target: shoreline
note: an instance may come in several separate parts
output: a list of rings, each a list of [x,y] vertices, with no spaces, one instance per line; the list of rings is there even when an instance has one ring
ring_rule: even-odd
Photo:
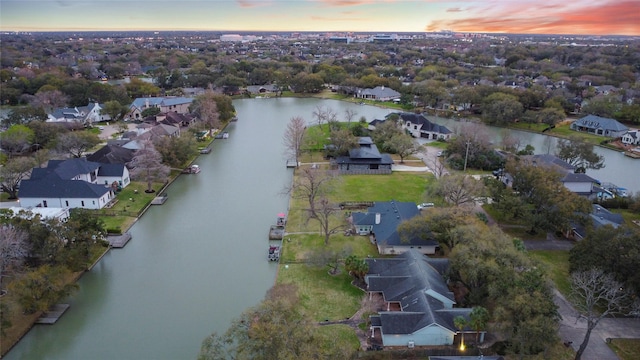
[[[1,351],[0,352],[0,360],[14,348],[28,333],[36,324],[37,319],[45,312],[41,311],[30,315],[34,317],[28,326],[23,331],[19,331],[19,337],[12,343],[8,345],[3,342]],[[112,246],[107,246],[104,252],[101,253],[94,262],[89,265],[85,270],[75,273],[70,283],[77,283],[85,273],[89,272],[94,267],[112,250]],[[124,233],[130,230],[133,226],[146,212],[151,206],[151,200],[140,212],[138,216],[124,229],[121,230]],[[182,175],[186,175],[179,172],[177,175],[167,181],[157,192],[157,194],[161,194],[163,192],[175,181]],[[189,166],[195,162],[201,155],[200,152],[189,162]],[[205,145],[210,147],[216,139],[213,136],[210,141]],[[224,131],[229,123],[228,121],[220,131]],[[1,202],[5,204],[9,202]],[[15,201],[16,205],[19,202]]]

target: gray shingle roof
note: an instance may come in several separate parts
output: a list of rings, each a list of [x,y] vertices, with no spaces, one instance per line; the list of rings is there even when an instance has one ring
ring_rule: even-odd
[[[431,259],[415,250],[410,250],[395,258],[389,259],[366,259],[369,269],[367,277],[369,291],[382,292],[386,301],[395,301],[400,302],[402,311],[381,312],[376,320],[381,325],[383,334],[410,334],[426,327],[436,325],[447,329],[453,332],[457,331],[452,320],[457,316],[468,317],[472,309],[468,308],[446,308],[439,297],[448,299],[455,303],[453,295],[449,290],[442,275],[431,263]],[[442,261],[438,261],[439,266],[443,265]]]
[[[33,168],[30,180],[34,180],[45,177],[52,173],[57,174],[59,178],[63,179],[70,180],[79,175],[84,174],[88,174],[99,168],[101,164],[89,161],[85,158],[73,158],[75,159],[61,160],[49,160],[46,168]]]
[[[437,124],[431,122],[427,118],[420,114],[408,113],[398,113],[403,122],[410,122],[417,125],[422,125],[421,130],[424,131],[439,133],[444,134],[450,134],[451,132],[447,127]],[[390,113],[387,117],[391,115]]]
[[[628,128],[614,119],[606,118],[594,115],[588,115],[584,117],[575,121],[574,124],[575,125],[588,128],[597,129],[602,129],[616,131],[616,132],[628,130]]]
[[[111,190],[102,185],[93,184],[79,180],[71,180],[61,179],[56,173],[50,173],[49,175],[39,179],[22,181],[18,195],[21,198],[99,198]]]
[[[409,239],[408,242],[403,242],[397,231],[398,226],[403,222],[416,216],[420,213],[415,203],[411,202],[401,202],[392,201],[388,202],[376,202],[373,206],[368,208],[367,213],[352,212],[354,225],[373,225],[372,232],[375,234],[376,240],[379,244],[407,246],[422,246],[437,245],[437,241],[430,239],[422,239],[417,237]],[[376,214],[380,214],[380,222],[376,225]]]
[[[109,176],[114,177],[118,176],[118,177],[123,175],[125,165],[122,163],[113,163],[115,164],[108,163],[104,163],[106,164],[101,164],[101,165],[98,171],[98,176]]]

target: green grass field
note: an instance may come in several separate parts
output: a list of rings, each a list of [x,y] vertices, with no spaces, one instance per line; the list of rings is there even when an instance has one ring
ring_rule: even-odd
[[[549,250],[536,250],[534,251],[529,251],[530,256],[543,264],[547,273],[559,291],[566,297],[570,294],[571,288],[569,276],[569,251]]]

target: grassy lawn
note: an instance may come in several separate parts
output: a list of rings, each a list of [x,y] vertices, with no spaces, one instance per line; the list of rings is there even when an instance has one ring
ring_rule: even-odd
[[[324,237],[320,234],[318,222],[314,220],[306,221],[306,210],[308,206],[305,199],[298,199],[291,197],[287,227],[287,233],[282,242],[282,255],[277,278],[277,283],[295,283],[298,287],[302,310],[312,319],[319,322],[340,320],[353,316],[360,307],[365,294],[362,290],[351,284],[353,279],[340,264],[338,274],[330,275],[328,266],[317,267],[307,263],[314,251],[329,249],[363,258],[369,256],[378,256],[376,247],[365,236],[344,236],[341,232],[331,236],[328,245],[324,245]],[[422,202],[425,186],[434,179],[431,175],[404,173],[394,173],[390,175],[341,176],[336,182],[330,197],[332,202],[351,201],[386,201],[390,200]],[[330,346],[336,342],[347,347],[359,348],[359,343],[355,334],[351,328],[344,326],[319,326],[317,336],[328,341],[319,341],[319,346]],[[345,221],[346,212],[339,212],[333,220],[335,224]]]
[[[528,252],[533,258],[541,262],[545,267],[546,272],[554,283],[557,289],[566,297],[570,294],[569,265],[569,251],[551,250],[536,250]]]
[[[118,201],[110,208],[105,208],[97,211],[104,221],[106,229],[111,230],[120,229],[120,231],[126,231],[129,227],[141,213],[146,206],[158,195],[157,191],[153,193],[146,193],[147,186],[146,182],[131,182],[128,186],[120,191],[116,196]],[[154,183],[153,188],[157,190],[162,189],[163,183]]]
[[[360,307],[360,303],[364,295],[363,291],[351,285],[352,277],[343,271],[337,275],[330,275],[327,267],[314,267],[303,264],[280,264],[277,283],[292,283],[297,285],[303,311],[315,321],[340,320],[352,316]]]
[[[345,325],[326,325],[324,326],[320,326],[316,328],[315,335],[317,340],[317,344],[328,349],[337,342],[344,344],[348,344],[349,347],[355,350],[359,349],[360,345],[359,340],[351,328]]]
[[[333,199],[337,201],[388,201],[392,200],[401,201],[413,201],[417,203],[423,202],[423,195],[427,184],[434,179],[432,174],[418,174],[394,172],[393,174],[376,176],[366,175],[356,175],[344,176],[340,187],[337,192],[332,195]]]
[[[634,360],[638,358],[638,354],[640,354],[640,339],[612,339],[608,345],[616,354],[621,360]]]

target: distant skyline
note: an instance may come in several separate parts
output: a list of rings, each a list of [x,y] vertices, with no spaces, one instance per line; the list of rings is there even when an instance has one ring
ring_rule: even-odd
[[[557,0],[478,0],[456,1],[432,0],[176,0],[172,1],[162,0],[0,0],[0,31],[132,31],[137,30],[158,31],[169,30],[234,31],[293,31],[338,32],[427,32],[445,30],[461,32],[530,34],[611,35],[629,35],[640,36],[640,0],[581,0],[577,1]]]

